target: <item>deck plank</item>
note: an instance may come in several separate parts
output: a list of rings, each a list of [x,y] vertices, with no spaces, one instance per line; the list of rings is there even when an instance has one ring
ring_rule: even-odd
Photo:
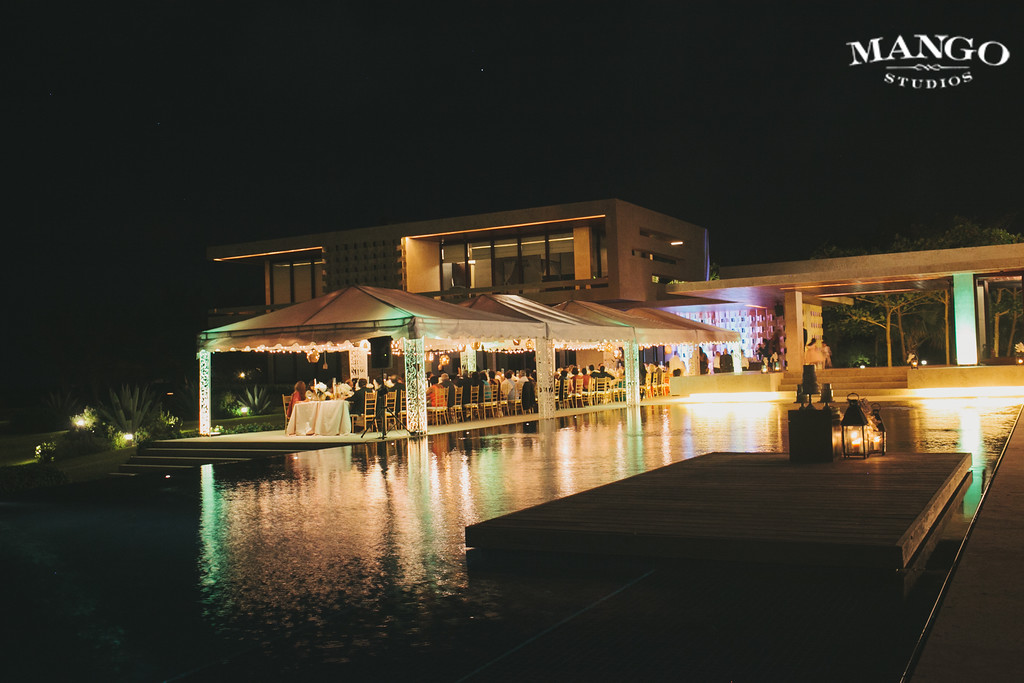
[[[888,454],[882,457],[811,464],[792,464],[786,454],[712,453],[663,467],[613,483],[466,527],[466,547],[491,550],[600,554],[881,568],[903,570],[970,470],[970,454]]]

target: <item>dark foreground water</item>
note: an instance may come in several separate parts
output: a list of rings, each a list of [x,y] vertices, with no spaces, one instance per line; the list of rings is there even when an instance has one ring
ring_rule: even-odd
[[[891,451],[972,452],[974,473],[909,582],[812,568],[678,565],[616,565],[596,559],[571,566],[467,568],[463,534],[469,524],[712,451],[785,451],[787,405],[648,406],[487,431],[461,432],[416,441],[337,448],[202,470],[168,479],[116,479],[68,487],[0,503],[0,561],[3,625],[2,680],[709,680],[897,680],[1020,408],[1011,401],[935,401],[883,405]]]

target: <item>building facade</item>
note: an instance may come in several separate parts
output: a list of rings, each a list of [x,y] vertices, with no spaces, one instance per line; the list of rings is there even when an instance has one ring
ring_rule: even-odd
[[[264,300],[241,309],[221,310],[211,317],[211,326],[229,322],[232,315],[249,315],[311,298],[352,285],[368,285],[398,289],[457,302],[479,293],[514,293],[548,304],[570,299],[641,302],[663,299],[669,284],[707,280],[709,267],[708,238],[706,229],[617,199],[611,199],[339,231],[209,247],[208,258],[219,263],[258,262],[263,264]]]

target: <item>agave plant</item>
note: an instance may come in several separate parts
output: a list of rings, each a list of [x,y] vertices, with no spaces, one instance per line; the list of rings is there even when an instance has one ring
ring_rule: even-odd
[[[82,407],[80,402],[71,392],[64,390],[58,391],[51,391],[43,399],[45,410],[55,425],[66,426],[69,418],[79,412]]]
[[[155,396],[148,387],[122,385],[120,392],[116,394],[112,388],[109,392],[110,396],[110,403],[99,407],[98,411],[107,424],[126,434],[133,434],[146,424],[159,407]]]
[[[259,385],[255,385],[250,389],[245,389],[244,395],[239,398],[239,402],[248,409],[249,415],[262,415],[271,411],[271,402],[270,397],[265,387]]]

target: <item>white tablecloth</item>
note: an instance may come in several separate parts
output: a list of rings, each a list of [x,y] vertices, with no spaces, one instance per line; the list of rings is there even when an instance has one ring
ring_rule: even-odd
[[[348,402],[344,400],[332,400],[328,401],[307,401],[296,404],[289,420],[286,431],[287,435],[334,435],[349,434],[351,430],[351,425]]]

